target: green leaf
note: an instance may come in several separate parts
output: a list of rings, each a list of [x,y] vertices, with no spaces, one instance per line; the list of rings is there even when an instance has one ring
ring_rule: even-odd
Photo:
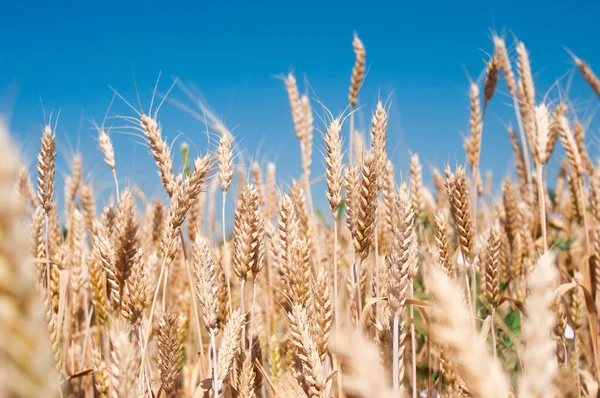
[[[180,147],[181,155],[182,153],[183,165],[183,170],[186,177],[189,177],[191,174],[190,162],[189,157],[189,147],[187,143],[183,142]]]
[[[514,335],[518,337],[520,334],[520,315],[521,315],[519,310],[515,308],[510,308],[504,320],[505,323]]]
[[[343,199],[338,209],[337,216],[338,221],[340,219],[341,219],[344,213],[346,208],[346,204],[345,199]]]
[[[316,209],[315,212],[317,217],[324,225],[328,225],[328,222],[325,217],[323,213],[320,209]]]
[[[566,237],[564,237],[558,236],[560,237],[555,237],[552,241],[551,245],[560,251],[564,252],[568,252],[573,241],[573,240],[570,239]]]
[[[424,229],[426,230],[432,227],[432,223],[428,216],[426,216],[423,222]]]

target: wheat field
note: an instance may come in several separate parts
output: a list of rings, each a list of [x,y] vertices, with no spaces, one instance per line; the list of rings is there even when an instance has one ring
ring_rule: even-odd
[[[366,47],[355,33],[352,46],[357,60],[349,68],[348,108],[317,115],[310,98],[300,93],[292,72],[283,78],[301,154],[302,174],[279,185],[275,163],[244,162],[235,154],[241,139],[219,123],[211,124],[219,139],[193,160],[185,147],[177,154],[163,133],[157,108],[118,115],[146,144],[169,200],[147,197],[121,174],[109,130],[97,125],[98,153],[73,154],[62,198],[56,196],[56,124],[50,119],[42,130],[35,177],[17,159],[6,122],[0,125],[0,397],[311,397],[599,397],[600,374],[598,315],[600,283],[600,167],[593,163],[585,144],[585,128],[567,97],[550,102],[537,95],[527,48],[519,41],[510,52],[504,38],[494,34],[481,83],[468,82],[470,134],[464,139],[465,165],[438,164],[431,168],[432,186],[426,187],[419,153],[410,154],[410,170],[396,170],[387,153],[388,104],[378,101],[366,135],[354,127],[367,65]],[[513,110],[506,135],[514,151],[511,167],[517,176],[494,187],[491,171],[479,169],[487,110],[502,79]],[[102,158],[114,181],[111,201],[101,209],[96,206],[95,182],[85,177],[82,156]],[[325,164],[326,198],[331,212],[324,216],[314,209],[311,187],[318,177],[311,174],[313,161]],[[572,55],[580,78],[589,84],[587,95],[600,97],[600,80],[584,61]],[[315,146],[316,119],[323,120],[324,147]],[[548,161],[564,155],[557,173],[549,173]],[[184,168],[176,171],[173,159],[182,157]],[[226,203],[233,203],[235,211],[228,215]]]

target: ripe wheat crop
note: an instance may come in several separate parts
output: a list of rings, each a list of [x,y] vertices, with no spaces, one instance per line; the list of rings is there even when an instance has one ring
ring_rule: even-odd
[[[94,184],[84,173],[81,154],[73,155],[62,202],[56,195],[57,126],[50,122],[41,129],[36,180],[17,160],[5,122],[0,127],[0,397],[337,397],[598,397],[600,378],[598,318],[600,283],[600,166],[594,164],[585,144],[586,129],[566,97],[551,103],[536,93],[529,52],[521,41],[511,55],[503,38],[494,35],[481,83],[467,84],[470,107],[464,111],[471,131],[464,141],[466,164],[423,166],[424,154],[412,153],[405,181],[387,155],[388,106],[378,101],[367,132],[355,130],[354,117],[366,79],[367,47],[355,33],[352,45],[357,60],[347,68],[350,75],[347,113],[316,115],[309,96],[301,95],[293,73],[283,79],[301,155],[302,172],[297,179],[278,185],[276,163],[243,163],[237,153],[239,141],[222,123],[215,126],[220,138],[195,159],[183,148],[183,170],[175,170],[177,153],[165,137],[157,111],[119,115],[145,142],[168,200],[146,198],[136,186],[124,184],[109,130],[97,125],[99,152],[114,180],[111,202],[99,209]],[[495,91],[502,80],[515,111],[506,134],[514,152],[515,181],[504,177],[494,190],[492,171],[480,170],[481,147],[486,145],[486,110],[501,95]],[[313,205],[311,164],[322,161],[330,216],[322,217]],[[572,57],[580,76],[600,98],[600,81],[583,59]],[[562,156],[558,173],[548,173],[548,159]],[[315,148],[313,131],[322,131],[324,146]],[[226,200],[233,201],[235,212],[227,214]],[[432,187],[423,182],[426,174],[431,173]]]

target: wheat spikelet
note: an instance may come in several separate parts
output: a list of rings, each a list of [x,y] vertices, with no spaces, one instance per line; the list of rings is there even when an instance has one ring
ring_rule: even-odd
[[[571,300],[571,304],[569,310],[569,316],[573,327],[576,331],[583,326],[583,317],[584,309],[583,311],[584,302],[585,298],[583,292],[580,288],[577,288],[572,291]],[[574,276],[572,281],[580,284],[583,282],[583,276],[580,272],[575,272]]]
[[[121,305],[121,300],[122,294],[121,287],[122,285],[117,274],[116,263],[116,254],[110,242],[103,229],[99,228],[97,234],[94,238],[93,250],[95,258],[100,260],[102,267],[106,274],[107,281],[111,305],[113,309],[119,309]]]
[[[378,192],[377,187],[376,158],[372,152],[368,152],[363,160],[361,184],[359,188],[358,203],[357,210],[358,210],[356,227],[354,230],[354,238],[357,251],[360,255],[363,262],[366,259],[370,251],[373,237],[376,218],[377,202],[377,198]]]
[[[198,235],[192,246],[192,256],[196,281],[196,293],[200,306],[205,327],[209,333],[214,333],[218,327],[219,302],[218,295],[217,273],[213,250],[206,238]]]
[[[246,185],[243,189],[238,205],[235,211],[233,231],[233,261],[234,271],[240,280],[249,280],[252,275],[256,275],[262,269],[264,258],[264,247],[263,243],[264,227],[257,189],[251,185]]]
[[[396,188],[396,184],[394,178],[394,167],[391,161],[389,159],[386,163],[384,174],[384,181],[382,189],[383,195],[383,204],[384,208],[383,211],[385,219],[385,228],[378,227],[384,231],[382,231],[384,238],[383,245],[385,249],[380,251],[384,252],[391,239],[392,228],[393,206],[394,197]]]
[[[479,92],[479,88],[475,83],[471,83],[469,92],[470,102],[470,129],[471,133],[468,142],[467,158],[470,166],[473,170],[477,170],[479,166],[480,155],[481,151],[481,140],[483,124],[480,107]]]
[[[530,294],[526,300],[527,316],[522,325],[522,330],[526,343],[522,356],[524,370],[518,382],[518,388],[519,396],[530,397],[553,396],[554,392],[552,381],[558,369],[554,353],[554,343],[550,335],[556,322],[552,309],[555,300],[554,285],[557,279],[558,273],[553,263],[554,259],[550,252],[542,256],[529,279]]]
[[[95,250],[92,250],[87,259],[87,264],[90,280],[90,286],[92,293],[92,302],[98,322],[102,325],[107,325],[108,319],[107,305],[106,301],[105,284],[102,272],[102,260],[100,247]]]
[[[275,333],[271,333],[269,338],[269,342],[268,346],[269,350],[269,361],[268,359],[270,373],[272,380],[276,381],[282,376],[283,372],[282,368],[281,355],[278,337]]]
[[[579,69],[581,74],[597,96],[600,98],[600,80],[595,74],[589,65],[582,60],[575,56],[573,56],[574,61]]]
[[[404,378],[404,357],[406,334],[406,318],[405,311],[407,294],[410,281],[411,268],[415,268],[414,259],[414,242],[415,238],[414,227],[414,212],[412,208],[408,193],[405,186],[401,186],[395,198],[394,205],[392,234],[393,234],[389,259],[387,262],[391,277],[388,281],[389,297],[390,306],[394,317],[398,319],[398,351],[397,355],[398,363],[398,379],[401,384]]]
[[[30,229],[30,243],[31,257],[34,259],[38,259],[36,263],[37,273],[37,282],[42,286],[46,281],[46,277],[47,267],[45,263],[40,260],[45,258],[44,220],[44,216],[45,212],[42,206],[37,206],[33,214]]]
[[[452,213],[457,229],[461,251],[469,265],[472,261],[473,231],[471,221],[469,197],[467,190],[466,176],[464,168],[460,166],[456,170],[456,174],[452,173],[449,167],[445,167],[446,178],[445,183],[448,197],[450,201]]]
[[[258,201],[261,207],[264,205],[265,195],[264,183],[261,169],[259,163],[253,162],[251,166],[251,170],[253,178],[252,181],[258,195]]]
[[[111,170],[115,170],[116,166],[114,149],[112,141],[109,135],[102,129],[98,129],[99,134],[98,139],[99,145],[104,158],[104,160],[107,165]]]
[[[299,383],[303,384],[305,391],[309,398],[320,398],[324,396],[325,378],[317,347],[311,336],[309,328],[309,320],[305,308],[300,305],[293,305],[292,310],[288,315],[290,330],[290,338],[295,350],[296,357],[298,358],[300,363],[297,365],[302,371],[295,376],[298,378]]]
[[[106,206],[103,211],[101,217],[101,226],[105,229],[108,236],[112,235],[114,228],[114,222],[116,215],[115,209],[112,205]]]
[[[342,202],[342,195],[341,193],[343,181],[343,158],[341,134],[341,125],[340,118],[335,118],[327,127],[326,134],[324,138],[326,144],[325,161],[326,167],[325,167],[327,187],[327,196],[333,216],[337,219],[337,212]]]
[[[410,183],[412,207],[415,213],[415,218],[419,224],[424,218],[424,209],[425,205],[423,197],[423,185],[422,168],[418,154],[412,154],[410,160]]]
[[[443,207],[447,207],[448,203],[448,198],[447,193],[445,187],[445,182],[444,178],[438,168],[432,168],[432,177],[436,191],[437,195],[437,202],[438,206]]]
[[[529,194],[527,173],[523,148],[518,138],[512,128],[508,128],[508,132],[513,150],[515,157],[515,164],[520,185],[520,191],[523,198],[527,198]]]
[[[59,267],[63,268],[67,265],[65,264],[66,256],[66,248],[63,246],[61,246],[60,251],[52,256],[50,260],[52,263],[50,267],[50,282],[49,291],[50,303],[51,303],[53,312],[57,314],[59,309],[60,289],[60,271]]]
[[[254,367],[252,361],[252,356],[246,353],[242,362],[238,378],[238,396],[241,398],[254,398],[257,396],[254,387],[256,375],[255,376]]]
[[[68,258],[67,262],[70,273],[70,279],[72,291],[76,298],[81,291],[84,281],[83,269],[84,255],[83,245],[84,241],[85,228],[83,216],[79,210],[75,209],[72,216],[69,233],[67,237],[68,253]]]
[[[144,272],[143,250],[140,247],[132,260],[132,265],[129,277],[126,284],[127,294],[127,306],[126,310],[130,323],[134,326],[138,325],[142,318],[143,312],[147,304],[147,287]]]
[[[53,369],[51,353],[48,344],[48,337],[43,312],[43,304],[36,292],[34,271],[28,260],[26,237],[20,223],[21,206],[15,189],[19,174],[19,162],[15,155],[17,153],[9,139],[8,132],[3,120],[0,120],[0,147],[4,149],[0,162],[0,193],[3,199],[0,203],[0,296],[0,333],[2,337],[0,341],[0,396],[53,396],[57,390],[56,374]],[[46,162],[49,154],[46,150],[54,147],[52,135],[51,146],[43,145],[44,155],[40,156]],[[42,186],[47,187],[45,178],[49,174],[42,174]],[[49,170],[43,162],[42,167],[45,172]],[[41,214],[41,210],[36,211]]]
[[[563,146],[570,165],[575,172],[578,178],[583,178],[584,174],[583,164],[581,158],[575,139],[569,125],[568,121],[564,115],[558,118],[558,125],[559,137]]]
[[[172,396],[176,388],[176,383],[179,377],[178,360],[180,342],[178,337],[179,331],[179,326],[177,314],[167,311],[163,316],[159,324],[158,335],[158,367],[162,384],[162,388],[168,397]]]
[[[306,237],[309,248],[312,248],[312,240],[309,232],[311,232],[309,215],[306,204],[305,190],[303,189],[302,185],[294,180],[292,182],[291,196],[294,206],[299,223],[300,232]]]
[[[92,349],[92,359],[94,371],[94,385],[99,394],[101,398],[109,398],[110,385],[109,381],[110,376],[108,367],[106,363],[102,358],[100,351],[97,349]]]
[[[111,240],[111,244],[115,251],[115,259],[114,266],[112,270],[120,294],[119,301],[119,305],[123,304],[125,291],[125,282],[129,279],[131,271],[136,259],[137,252],[139,248],[138,231],[138,224],[135,218],[135,210],[133,198],[130,191],[125,191],[122,195],[117,210],[117,215],[115,221],[115,232]]]
[[[435,218],[435,237],[438,253],[438,262],[443,268],[450,279],[454,279],[455,273],[454,265],[450,257],[450,246],[448,234],[447,220],[445,214],[441,211],[437,211]]]
[[[218,330],[221,330],[222,328],[228,320],[230,315],[230,308],[228,304],[230,299],[228,288],[228,278],[224,271],[224,260],[222,257],[220,263],[216,265],[217,294],[218,305],[217,324]]]
[[[310,253],[306,237],[296,232],[291,241],[289,256],[289,270],[284,276],[286,283],[289,288],[289,293],[292,303],[298,304],[306,307],[310,307],[310,282],[311,278]]]
[[[495,54],[486,65],[486,73],[484,83],[484,104],[483,111],[485,112],[488,103],[492,98],[496,88],[498,81],[500,69],[502,68],[499,55]]]
[[[223,134],[220,139],[217,151],[218,166],[217,171],[222,192],[227,192],[232,180],[233,174],[233,169],[232,140],[231,136],[227,134]]]
[[[97,213],[94,196],[94,192],[92,187],[88,185],[83,184],[80,190],[82,207],[83,207],[85,223],[85,227],[93,234],[95,233],[95,224]]]
[[[137,344],[131,343],[129,331],[123,327],[118,325],[112,325],[110,332],[110,341],[112,345],[110,353],[111,358],[110,369],[110,387],[113,396],[138,396],[141,392],[138,385],[135,383],[137,376],[136,374],[139,366],[139,352]]]
[[[500,226],[498,221],[496,220],[492,226],[486,248],[485,267],[485,291],[490,302],[493,307],[498,307],[500,300],[500,277],[499,279],[500,271],[499,267],[501,242],[500,237]]]
[[[187,223],[188,235],[191,241],[195,240],[198,234],[201,234],[203,230],[203,217],[200,216],[200,213],[205,211],[204,205],[206,204],[204,200],[206,196],[202,191],[198,196],[193,202],[190,208]],[[202,223],[198,222],[201,221]]]
[[[380,100],[379,100],[377,104],[376,110],[372,118],[371,139],[371,146],[376,159],[377,167],[378,185],[380,190],[382,187],[385,167],[387,162],[387,153],[386,146],[387,144],[386,137],[388,126],[388,115]]]
[[[500,65],[511,97],[514,98],[516,97],[516,82],[506,47],[504,39],[494,35],[493,39],[495,51],[495,57],[497,57]]]
[[[264,210],[266,220],[272,220],[278,206],[278,195],[276,177],[276,165],[270,161],[267,166],[266,190],[265,211]]]
[[[511,274],[514,279],[519,278],[523,272],[523,257],[525,256],[524,252],[523,243],[523,239],[521,233],[517,232],[512,242],[512,265]]]
[[[537,134],[536,134],[535,157],[538,164],[543,164],[547,162],[550,156],[550,152],[548,152],[548,143],[550,136],[550,118],[548,109],[545,104],[541,104],[536,106],[534,111],[536,123],[536,128]]]
[[[55,139],[55,135],[50,126],[46,125],[43,131],[42,136],[40,153],[38,155],[38,162],[37,166],[38,176],[38,199],[42,207],[44,208],[46,215],[50,213],[52,206],[54,195],[54,191],[55,183],[54,179],[56,171],[55,158],[56,160]]]
[[[302,132],[300,141],[301,149],[301,155],[302,167],[306,184],[309,184],[310,170],[312,162],[313,129],[313,122],[312,109],[308,97],[305,95],[301,95],[300,102],[302,114]]]
[[[594,217],[597,222],[600,222],[600,171],[596,171],[591,175],[590,182],[590,198],[591,210]]]
[[[206,195],[208,199],[207,214],[207,232],[211,234],[217,234],[217,210],[216,212],[217,204],[217,196],[219,185],[218,179],[213,177],[210,182]],[[197,195],[200,197],[201,192]]]
[[[177,249],[176,240],[179,234],[181,226],[193,202],[198,196],[204,185],[211,167],[209,155],[205,155],[204,157],[196,159],[194,163],[194,172],[182,183],[181,183],[173,193],[170,206],[167,215],[165,223],[165,229],[162,235],[161,246],[163,253],[170,258],[174,257]]]
[[[574,220],[576,223],[580,223],[582,219],[584,208],[581,198],[580,192],[578,184],[578,178],[575,171],[572,171],[567,174],[569,193],[570,204],[568,217],[572,223]]]
[[[527,106],[531,111],[535,105],[535,92],[529,57],[529,55],[525,47],[523,42],[518,42],[516,50],[518,59],[517,66],[523,89],[523,95],[521,99]]]
[[[217,361],[218,365],[217,374],[217,390],[221,390],[225,379],[231,370],[233,361],[235,356],[239,350],[241,337],[241,330],[243,325],[244,319],[240,311],[237,311],[232,314],[226,325],[224,326],[223,335],[218,353]]]
[[[140,122],[142,129],[148,143],[152,155],[159,169],[158,173],[169,196],[173,195],[176,188],[175,178],[172,169],[172,160],[170,148],[162,137],[162,130],[156,119],[146,115],[142,114]]]
[[[284,81],[288,95],[291,110],[292,118],[294,124],[294,128],[298,139],[302,142],[304,130],[302,125],[303,117],[303,110],[298,89],[296,80],[293,74],[289,73]]]
[[[359,398],[379,397],[382,398],[391,398],[399,396],[388,385],[386,372],[378,371],[380,364],[380,359],[378,349],[357,331],[352,332],[348,331],[343,331],[341,335],[334,339],[332,349],[344,365],[344,378],[343,387],[345,392],[351,396]]]
[[[586,148],[585,139],[585,131],[583,125],[576,119],[573,126],[573,133],[577,147],[579,152],[585,169],[589,175],[592,175],[594,171],[594,166],[591,160],[588,152]]]
[[[364,78],[366,59],[366,51],[364,46],[362,42],[355,32],[352,44],[356,58],[354,66],[352,72],[351,81],[348,100],[349,99],[350,105],[353,109],[355,107],[358,101],[358,95]]]
[[[63,366],[62,337],[57,324],[57,315],[49,298],[44,300],[44,306],[47,324],[47,329],[49,336],[49,340],[52,351],[54,365],[56,372],[61,380],[64,376]]]
[[[318,276],[313,289],[313,296],[312,307],[309,313],[313,334],[313,338],[316,344],[319,354],[320,360],[324,362],[328,354],[328,343],[334,317],[328,272],[322,269]]]
[[[494,360],[488,351],[484,338],[470,328],[471,321],[469,312],[463,303],[463,295],[460,289],[441,272],[432,266],[426,276],[427,283],[433,296],[433,300],[430,309],[430,314],[433,320],[433,334],[436,340],[445,347],[445,351],[455,364],[457,372],[468,387],[471,397],[492,397],[505,398],[509,396],[509,385],[499,363]]]
[[[297,237],[299,227],[298,222],[291,198],[288,194],[284,194],[279,204],[278,235],[279,250],[277,250],[279,255],[279,267],[278,269],[283,281],[286,282],[290,279],[288,276],[293,272],[291,263],[292,243]],[[288,291],[286,292],[288,296],[292,296],[289,290],[289,284],[287,284]]]
[[[483,192],[484,197],[489,198],[493,197],[492,196],[493,182],[493,172],[490,170],[488,170],[485,175],[485,179],[484,183]]]
[[[560,339],[564,338],[567,326],[566,309],[561,296],[557,294],[554,301],[553,308],[552,308],[554,312],[556,320],[556,323],[553,330],[554,334]]]
[[[19,173],[18,180],[18,184],[19,194],[23,199],[28,201],[30,205],[34,208],[36,208],[38,204],[38,201],[36,197],[36,193],[33,187],[29,174],[23,166]]]
[[[552,113],[551,118],[549,130],[549,136],[546,150],[549,158],[553,152],[557,141],[559,137],[559,121],[560,117],[565,115],[567,111],[567,106],[563,103],[559,103],[554,109]]]
[[[513,186],[510,180],[506,179],[502,185],[503,201],[505,216],[505,228],[510,241],[512,243],[522,224],[521,215],[518,206],[517,196]]]

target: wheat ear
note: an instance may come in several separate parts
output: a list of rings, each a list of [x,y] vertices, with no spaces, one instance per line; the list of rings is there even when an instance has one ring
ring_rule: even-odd
[[[484,337],[480,335],[469,326],[471,322],[469,311],[463,303],[463,295],[460,288],[452,282],[440,271],[434,267],[430,267],[426,277],[427,284],[433,297],[430,309],[430,315],[433,321],[433,335],[438,342],[445,347],[445,351],[456,365],[456,370],[467,385],[472,397],[506,398],[509,396],[509,385],[500,365],[489,353]]]
[[[4,121],[0,119],[0,146],[3,150],[3,155],[0,161],[0,195],[4,198],[0,202],[0,262],[0,299],[3,309],[0,313],[0,333],[3,337],[0,341],[0,396],[53,396],[58,390],[52,359],[43,311],[44,307],[36,290],[33,267],[28,258],[27,242],[21,226],[20,216],[22,208],[15,190],[19,171],[19,162],[16,156],[17,151],[10,140],[9,133]],[[40,201],[48,199],[46,195],[54,184],[48,179],[53,172],[48,168],[54,146],[53,134],[47,133],[45,137],[45,150],[40,157],[41,170],[40,177],[41,194]]]
[[[555,325],[556,320],[552,309],[554,305],[555,297],[554,287],[558,277],[558,273],[553,263],[554,259],[552,253],[548,252],[542,256],[529,279],[529,288],[531,292],[525,303],[527,310],[527,317],[523,323],[522,330],[526,342],[525,349],[521,352],[524,370],[518,382],[518,388],[519,396],[526,397],[552,396],[554,390],[552,382],[558,370],[554,353],[555,345],[551,337],[551,333]]]

